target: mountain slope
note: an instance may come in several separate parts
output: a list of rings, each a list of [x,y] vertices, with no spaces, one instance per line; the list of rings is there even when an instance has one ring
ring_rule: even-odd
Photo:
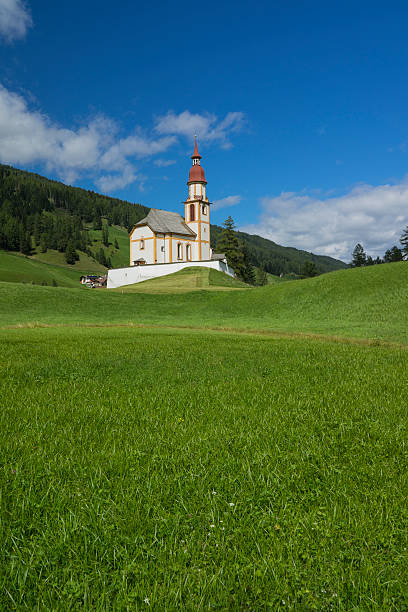
[[[50,259],[42,256],[42,250],[65,253],[70,244],[78,251],[105,266],[120,267],[128,264],[128,230],[149,211],[148,207],[105,196],[79,188],[67,186],[59,182],[50,180],[37,174],[16,169],[9,166],[0,165],[0,248],[9,251],[21,251],[27,255],[35,254],[38,260]],[[256,266],[264,266],[267,272],[277,275],[281,273],[299,273],[304,261],[314,261],[319,272],[325,272],[345,267],[344,263],[329,257],[319,256],[292,248],[280,246],[269,240],[237,231],[240,239],[247,245],[251,262]],[[215,249],[221,228],[212,225],[212,245]],[[103,244],[102,237],[103,224],[109,224],[109,245]],[[119,244],[115,249],[115,238]]]

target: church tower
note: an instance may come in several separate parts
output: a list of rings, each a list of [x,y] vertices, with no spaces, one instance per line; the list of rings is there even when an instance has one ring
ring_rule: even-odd
[[[207,183],[204,171],[201,165],[201,156],[198,151],[197,142],[197,137],[195,137],[195,145],[194,152],[192,156],[193,164],[189,172],[188,189],[188,197],[185,203],[185,222],[196,234],[197,238],[193,247],[195,251],[192,258],[195,261],[211,260],[210,233],[210,203],[206,195],[206,187]]]

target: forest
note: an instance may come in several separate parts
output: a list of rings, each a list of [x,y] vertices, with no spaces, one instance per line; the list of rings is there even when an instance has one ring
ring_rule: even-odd
[[[109,261],[102,248],[94,253],[89,235],[89,229],[100,229],[109,225],[119,226],[129,231],[136,222],[148,214],[149,208],[142,205],[132,203],[54,181],[39,175],[0,164],[0,249],[20,252],[29,256],[35,246],[42,252],[52,249],[65,253],[67,263],[72,265],[78,257],[77,251],[84,252],[109,268]],[[345,264],[341,261],[288,247],[284,247],[264,238],[234,231],[245,258],[251,265],[275,275],[286,274],[301,274],[306,262],[312,262],[317,274],[343,268]],[[211,240],[213,249],[217,248],[222,236],[222,228],[211,225]]]

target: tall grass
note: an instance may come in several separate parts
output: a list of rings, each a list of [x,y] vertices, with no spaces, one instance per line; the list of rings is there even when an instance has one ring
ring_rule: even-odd
[[[1,459],[0,600],[1,609],[183,609],[402,610],[408,608],[407,495],[408,485],[406,351],[297,340],[281,340],[197,332],[154,332],[125,329],[41,329],[0,331],[0,455]]]

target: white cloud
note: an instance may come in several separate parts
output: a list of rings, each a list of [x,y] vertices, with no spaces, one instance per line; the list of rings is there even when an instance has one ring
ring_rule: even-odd
[[[228,148],[232,145],[229,140],[229,135],[237,132],[243,129],[245,122],[245,115],[241,112],[229,112],[222,121],[215,114],[194,114],[187,110],[177,115],[171,110],[165,115],[157,118],[155,128],[158,133],[163,134],[181,135],[190,139],[192,139],[196,133],[202,141],[218,141],[223,148]]]
[[[112,120],[101,116],[94,118],[85,125],[74,130],[63,128],[50,121],[48,117],[38,111],[30,110],[24,98],[0,86],[0,162],[15,165],[44,164],[48,171],[56,171],[63,179],[72,183],[83,173],[91,174],[99,187],[105,191],[123,188],[139,178],[131,159],[147,157],[166,151],[175,141],[175,137],[169,136],[158,138],[148,138],[137,132],[125,138],[118,138],[118,127]]]
[[[158,159],[154,161],[154,163],[155,165],[160,168],[163,167],[167,167],[176,164],[176,160],[171,160],[173,159],[168,160]]]
[[[220,210],[218,209],[234,206],[240,203],[242,199],[242,196],[238,195],[233,195],[217,200],[213,201],[212,210]]]
[[[15,40],[24,38],[28,29],[32,24],[31,16],[28,10],[22,0],[0,0],[0,37],[9,43],[13,42]]]
[[[32,110],[22,96],[8,90],[0,85],[0,162],[13,165],[43,165],[48,172],[55,172],[66,182],[74,183],[80,176],[88,175],[101,190],[108,192],[123,188],[137,180],[141,189],[146,178],[139,173],[135,161],[164,153],[179,140],[181,122],[174,131],[162,123],[160,128],[149,134],[138,128],[131,134],[125,137],[119,136],[119,126],[112,120],[103,116],[94,117],[84,125],[74,129],[69,129],[59,126],[38,110]],[[208,138],[218,139],[222,147],[227,145],[226,134],[238,129],[239,119],[235,117],[236,113],[229,113],[223,121],[211,120],[213,127],[208,129]],[[159,167],[164,167],[174,164],[174,160],[158,159],[155,164]],[[198,117],[187,112],[190,117]],[[218,130],[216,137],[213,130]]]
[[[349,262],[351,253],[357,242],[361,242],[370,255],[383,255],[386,249],[398,243],[402,230],[408,223],[408,178],[399,184],[374,186],[368,185],[359,185],[343,196],[320,199],[304,193],[283,193],[277,197],[265,197],[261,199],[262,212],[258,223],[239,228],[245,232],[257,234],[272,240],[277,243],[339,258]]]

